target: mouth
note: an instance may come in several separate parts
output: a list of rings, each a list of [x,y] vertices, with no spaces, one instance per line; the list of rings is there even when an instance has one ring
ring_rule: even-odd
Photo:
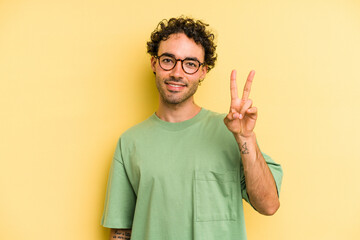
[[[167,86],[168,90],[173,91],[179,91],[185,88],[186,86],[187,88],[187,84],[186,84],[179,82],[169,81],[165,81],[165,83]]]

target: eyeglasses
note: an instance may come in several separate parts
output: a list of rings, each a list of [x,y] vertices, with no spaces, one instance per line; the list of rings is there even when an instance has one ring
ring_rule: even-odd
[[[197,72],[201,65],[205,65],[199,61],[195,59],[189,58],[181,59],[177,59],[173,56],[167,54],[163,54],[159,56],[156,56],[157,59],[159,59],[159,64],[162,69],[166,71],[170,71],[170,70],[174,69],[178,61],[181,61],[181,65],[184,72],[188,74],[193,74]]]

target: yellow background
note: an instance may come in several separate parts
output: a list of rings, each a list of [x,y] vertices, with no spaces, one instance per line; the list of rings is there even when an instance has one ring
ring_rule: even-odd
[[[251,96],[260,111],[256,131],[260,147],[282,165],[285,172],[281,195],[281,208],[273,217],[266,217],[254,212],[247,204],[245,208],[248,238],[252,240],[274,239],[278,240],[317,239],[360,239],[360,159],[359,155],[360,115],[360,2],[356,0],[310,0],[218,1],[212,0],[154,1],[16,0],[1,0],[0,5],[0,187],[0,239],[62,239],[108,239],[109,230],[100,226],[105,195],[108,172],[117,139],[124,130],[143,120],[155,111],[158,101],[153,76],[145,46],[151,32],[161,19],[183,14],[205,20],[217,33],[218,60],[215,68],[210,72],[197,93],[196,100],[202,107],[225,113],[229,107],[229,77],[231,69],[238,69],[238,83],[241,88],[250,69],[256,70]]]

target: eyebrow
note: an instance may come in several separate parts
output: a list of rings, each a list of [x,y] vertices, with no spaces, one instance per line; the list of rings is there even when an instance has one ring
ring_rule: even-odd
[[[163,55],[175,58],[176,59],[177,59],[174,54],[173,54],[166,52],[160,55]],[[201,62],[200,60],[195,57],[187,57],[183,60],[193,60]]]

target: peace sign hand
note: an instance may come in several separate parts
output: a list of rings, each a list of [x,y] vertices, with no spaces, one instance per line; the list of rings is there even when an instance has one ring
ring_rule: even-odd
[[[246,82],[244,87],[243,94],[241,100],[238,96],[236,78],[236,70],[233,70],[231,74],[230,81],[231,100],[231,104],[229,114],[225,117],[224,122],[227,127],[235,136],[244,137],[248,137],[252,136],[254,127],[255,127],[257,116],[257,108],[252,106],[252,100],[248,98],[250,93],[252,82],[254,77],[255,71],[252,70],[249,74]]]

